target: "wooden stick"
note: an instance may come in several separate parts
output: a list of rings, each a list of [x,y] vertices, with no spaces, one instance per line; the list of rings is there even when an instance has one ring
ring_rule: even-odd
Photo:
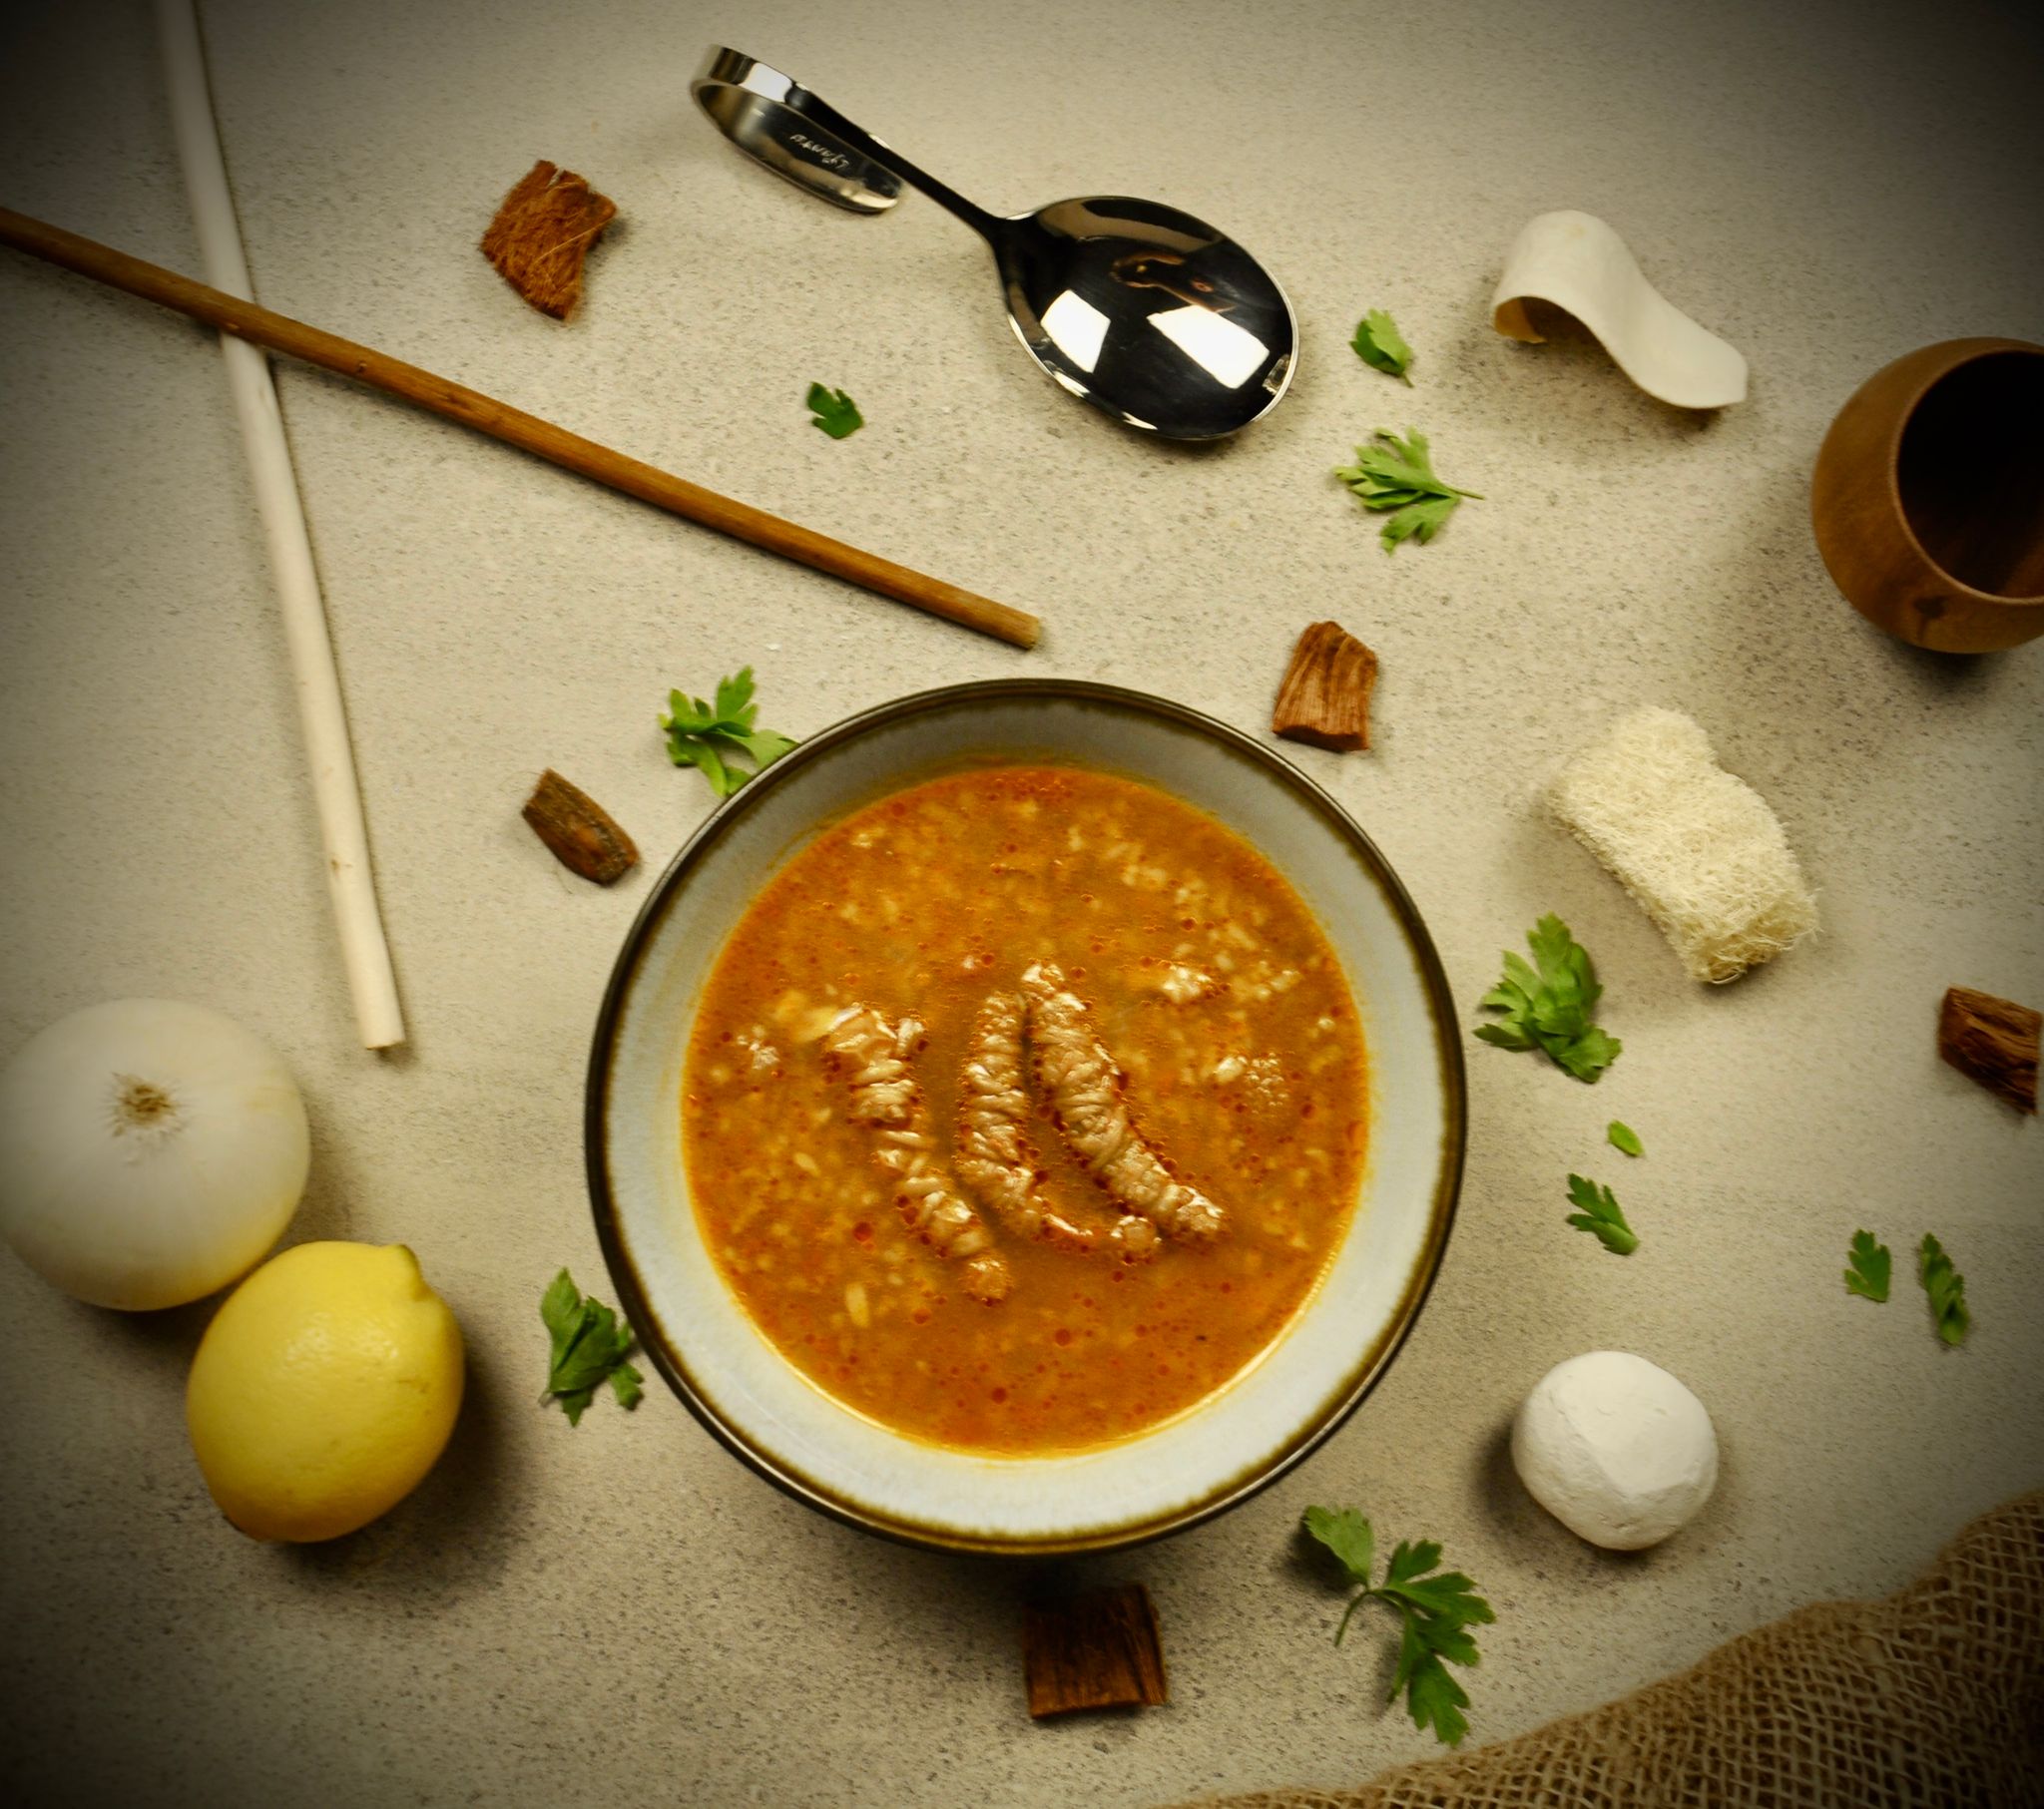
[[[194,317],[232,334],[385,391],[677,515],[1018,647],[1033,648],[1042,632],[1039,618],[905,568],[660,470],[443,377],[29,217],[0,207],[0,242]]]
[[[281,610],[324,849],[328,884],[361,1042],[369,1050],[403,1044],[405,1028],[375,891],[362,804],[332,646],[293,467],[266,358],[254,346],[224,331],[221,343]],[[217,290],[252,307],[253,285],[230,193],[192,0],[157,0],[157,17],[177,138],[205,268]]]

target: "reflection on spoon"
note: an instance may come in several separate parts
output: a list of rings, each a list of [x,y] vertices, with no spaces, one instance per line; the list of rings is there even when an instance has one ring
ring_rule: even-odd
[[[1069,288],[1060,294],[1043,310],[1041,321],[1044,332],[1078,371],[1091,375],[1095,369],[1109,324],[1108,316]]]
[[[1270,352],[1262,340],[1202,303],[1152,314],[1147,321],[1228,390],[1238,389],[1264,368]]]
[[[1185,258],[1175,253],[1144,250],[1125,254],[1111,265],[1111,275],[1129,287],[1151,287],[1161,289],[1192,306],[1207,306],[1220,313],[1232,311],[1235,301],[1214,301],[1217,291],[1213,283],[1193,273],[1169,269],[1164,266],[1185,264]]]

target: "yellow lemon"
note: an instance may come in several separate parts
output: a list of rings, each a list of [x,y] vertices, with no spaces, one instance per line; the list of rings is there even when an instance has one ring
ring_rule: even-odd
[[[426,1282],[410,1248],[329,1241],[293,1246],[258,1268],[236,1289],[212,1321],[196,1354],[187,1390],[188,1427],[208,1488],[231,1523],[256,1539],[311,1543],[351,1533],[389,1510],[421,1481],[444,1449],[459,1411],[464,1381],[462,1336],[454,1314]]]

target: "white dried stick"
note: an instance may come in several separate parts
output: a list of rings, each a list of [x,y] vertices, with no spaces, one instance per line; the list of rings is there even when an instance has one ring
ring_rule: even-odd
[[[329,888],[361,1041],[370,1050],[402,1044],[405,1034],[387,943],[377,906],[361,802],[328,629],[293,469],[267,360],[257,348],[223,332],[222,347],[279,600],[321,830]],[[207,279],[216,288],[253,301],[253,288],[224,164],[193,0],[157,0],[156,10],[177,139]]]

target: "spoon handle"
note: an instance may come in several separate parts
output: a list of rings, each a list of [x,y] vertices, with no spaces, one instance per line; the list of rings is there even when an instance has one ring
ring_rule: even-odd
[[[904,180],[998,246],[1010,224],[985,211],[923,171],[785,75],[732,48],[714,48],[691,91],[715,124],[739,148],[775,173],[827,201],[854,212],[880,213],[894,205]]]
[[[991,242],[997,241],[1007,224],[920,169],[880,140],[868,134],[817,97],[798,90],[802,100],[801,112],[871,161],[890,170]]]

